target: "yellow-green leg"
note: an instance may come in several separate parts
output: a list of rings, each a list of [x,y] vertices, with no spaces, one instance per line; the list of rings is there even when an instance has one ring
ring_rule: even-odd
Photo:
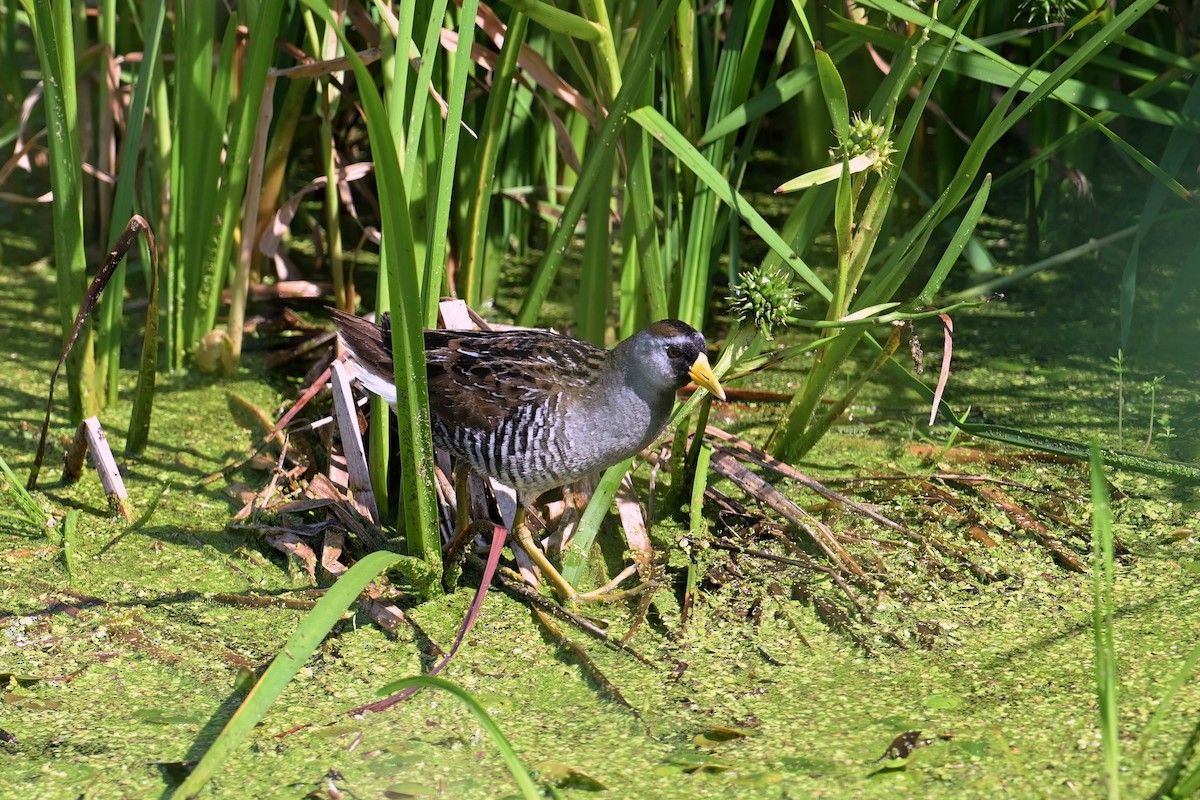
[[[583,593],[577,591],[550,562],[536,541],[525,520],[526,513],[524,504],[519,504],[514,517],[511,533],[515,542],[521,547],[541,572],[545,580],[549,582],[554,592],[563,600],[569,604],[589,602],[613,602],[620,601],[644,592],[651,584],[645,583],[627,590],[618,590],[611,584],[591,592]]]
[[[481,526],[472,524],[470,518],[470,500],[467,482],[470,469],[461,466],[454,471],[455,508],[454,535],[450,543],[443,548],[443,569],[442,584],[445,591],[452,591],[461,571],[461,560],[463,549],[468,546],[476,535],[485,531]],[[486,529],[490,529],[489,522]]]

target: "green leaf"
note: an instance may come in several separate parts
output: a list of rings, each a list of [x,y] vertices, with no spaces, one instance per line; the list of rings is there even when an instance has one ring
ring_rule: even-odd
[[[769,83],[760,91],[741,104],[733,108],[707,128],[696,145],[702,146],[732,133],[763,117],[796,97],[818,79],[816,63],[807,63]],[[827,54],[834,64],[839,63],[852,53],[860,48],[860,43],[852,39],[841,39],[832,46]]]
[[[21,0],[33,28],[44,88],[43,101],[48,132],[50,181],[53,194],[52,209],[58,305],[61,329],[65,338],[83,301],[86,276],[83,230],[81,133],[78,120],[72,4]],[[66,362],[68,383],[70,420],[75,424],[99,412],[99,401],[95,383],[91,322],[85,321],[80,333],[79,346],[73,349]]]
[[[952,237],[938,263],[926,284],[914,302],[915,306],[919,308],[929,305],[965,247],[971,239],[989,197],[991,185],[991,176],[987,174],[972,203]]]
[[[434,464],[425,359],[420,277],[415,255],[409,207],[395,141],[389,126],[389,119],[370,73],[321,0],[302,0],[335,29],[355,72],[372,148],[381,209],[381,223],[383,242],[383,265],[386,270],[389,297],[393,298],[391,334],[397,394],[395,409],[399,425],[402,493],[408,552],[427,566],[416,574],[421,593],[428,598],[440,594],[440,583],[430,577],[440,572],[441,557],[436,505],[433,493]]]
[[[819,46],[814,49],[814,54],[819,80],[836,136],[839,141],[844,141],[848,134],[850,117],[846,90],[839,73],[829,53]]]
[[[389,684],[378,691],[379,695],[390,695],[412,687],[426,687],[439,689],[452,695],[461,701],[474,715],[482,728],[487,732],[502,755],[511,774],[516,781],[524,799],[529,800],[538,800],[541,796],[536,784],[501,730],[482,705],[464,689],[454,683],[438,677],[421,675],[402,679]]]
[[[1113,522],[1103,461],[1098,445],[1093,442],[1089,453],[1092,494],[1093,569],[1094,585],[1093,628],[1095,647],[1094,669],[1100,717],[1101,750],[1103,754],[1108,798],[1118,800],[1120,793],[1120,746],[1118,726],[1119,712],[1117,693],[1117,668],[1113,626],[1114,603],[1113,598]]]
[[[561,574],[566,581],[573,586],[580,579],[594,540],[625,475],[630,469],[632,457],[608,468],[599,482],[591,498],[568,547],[564,550]]]
[[[674,20],[674,11],[680,0],[668,0],[659,5],[650,18],[639,29],[631,58],[627,61],[620,90],[610,106],[602,128],[590,147],[577,183],[564,209],[562,218],[546,248],[544,257],[535,270],[516,319],[518,325],[530,326],[535,323],[557,272],[566,256],[572,237],[589,201],[591,189],[597,181],[608,176],[602,173],[602,167],[610,163],[601,150],[615,148],[619,133],[635,100],[652,72],[651,66],[660,49],[660,44]]]
[[[736,192],[724,177],[656,109],[644,107],[631,112],[629,117],[645,128],[713,190],[717,197],[731,207],[763,240],[786,263],[816,292],[828,300],[833,294],[800,257],[779,235],[774,229],[740,193]]]
[[[408,557],[385,551],[377,551],[362,558],[337,581],[305,617],[207,750],[195,768],[171,796],[180,800],[195,796],[219,770],[263,717],[343,614],[372,580]]]

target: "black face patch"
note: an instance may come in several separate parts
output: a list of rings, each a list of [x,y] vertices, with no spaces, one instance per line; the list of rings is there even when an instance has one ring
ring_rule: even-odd
[[[707,348],[702,335],[688,324],[676,319],[665,319],[654,323],[648,327],[647,332],[661,340],[673,374],[679,386],[686,384],[689,379],[688,373],[697,358]]]

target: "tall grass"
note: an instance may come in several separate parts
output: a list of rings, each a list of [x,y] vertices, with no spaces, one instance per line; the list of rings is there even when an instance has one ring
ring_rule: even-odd
[[[1120,793],[1120,760],[1118,678],[1113,626],[1114,603],[1113,598],[1114,565],[1113,524],[1108,489],[1099,448],[1093,444],[1090,455],[1093,522],[1093,573],[1094,583],[1093,628],[1095,643],[1094,667],[1100,720],[1100,734],[1107,796],[1112,800],[1118,800]]]
[[[73,11],[70,3],[39,3],[32,0],[22,0],[28,23],[33,30],[40,66],[49,152],[50,182],[53,195],[54,251],[59,319],[64,343],[83,299],[86,270],[84,255],[82,155],[77,99],[76,62]],[[92,326],[89,319],[81,330],[77,344],[66,362],[70,419],[75,423],[98,412],[99,400],[96,382]]]
[[[1151,766],[1145,757],[1147,749],[1162,723],[1169,715],[1181,715],[1177,694],[1182,687],[1194,679],[1200,659],[1200,645],[1192,647],[1158,702],[1154,713],[1136,739],[1137,747],[1129,749],[1135,766],[1123,769],[1119,690],[1119,672],[1116,654],[1114,620],[1116,610],[1114,600],[1115,567],[1114,558],[1114,519],[1101,449],[1093,443],[1089,456],[1092,502],[1093,578],[1093,605],[1094,671],[1097,699],[1103,782],[1107,798],[1117,800],[1121,796],[1122,774],[1144,775]],[[1190,732],[1179,746],[1158,787],[1150,796],[1166,798],[1191,798],[1200,788],[1200,766],[1194,762],[1200,743],[1200,722],[1189,708],[1182,713],[1191,724]]]
[[[80,4],[10,1],[3,5],[3,87],[32,91],[33,82],[12,80],[31,57],[16,33],[31,28],[46,89],[39,117],[48,129],[61,321],[68,326],[82,291],[85,237],[110,238],[131,212],[145,217],[163,245],[161,322],[168,370],[203,362],[238,368],[249,286],[274,280],[269,262],[256,256],[256,240],[293,188],[324,175],[324,195],[293,218],[291,236],[320,242],[319,258],[285,253],[311,280],[330,280],[332,302],[349,309],[361,294],[394,313],[405,481],[400,503],[412,553],[434,567],[432,502],[427,483],[415,480],[430,465],[419,327],[434,323],[439,296],[454,292],[497,319],[530,325],[545,320],[547,298],[570,295],[562,277],[579,282],[573,313],[579,334],[601,343],[628,334],[652,318],[675,316],[707,328],[747,269],[782,267],[808,295],[806,318],[791,321],[823,344],[771,439],[777,456],[802,457],[830,429],[850,395],[882,363],[852,358],[863,344],[877,354],[891,325],[933,313],[953,302],[940,288],[956,264],[991,270],[994,263],[973,231],[994,188],[1032,177],[1030,224],[1050,219],[1064,196],[1058,174],[1082,174],[1117,153],[1146,192],[1138,242],[1186,191],[1179,178],[1196,135],[1196,60],[1179,55],[1179,31],[1147,0],[1084,9],[1068,3],[1048,28],[1036,29],[980,3],[912,5],[894,0],[863,0],[849,20],[804,3],[583,2],[556,6],[532,0],[500,6],[444,0],[233,4],[101,1],[94,26]],[[120,293],[150,287],[119,274],[102,316],[99,374],[85,334],[68,370],[73,418],[115,396],[124,327]],[[782,176],[773,222],[744,187],[762,141],[803,158],[795,176]],[[85,209],[84,153],[116,153],[114,197]],[[1134,330],[1134,292],[1145,269],[1134,249],[1122,284],[1123,336]],[[512,296],[499,276],[509,253],[537,255],[529,280]],[[381,230],[380,269],[355,276],[348,255]],[[377,491],[384,491],[385,412],[379,406],[371,434]],[[730,328],[728,338],[742,359],[754,359],[763,342],[747,326]],[[1129,132],[1169,126],[1173,132],[1160,152],[1145,154]],[[1030,156],[1003,172],[988,175],[999,143],[1024,147]],[[127,60],[118,71],[74,54],[94,42]],[[367,161],[372,180],[349,182],[344,167]],[[15,141],[21,124],[5,123],[0,141]],[[113,74],[119,84],[91,96]]]

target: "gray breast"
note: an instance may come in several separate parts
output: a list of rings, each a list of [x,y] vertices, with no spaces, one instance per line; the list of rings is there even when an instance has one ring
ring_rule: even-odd
[[[608,467],[638,452],[659,434],[666,416],[663,409],[652,409],[637,397],[626,397],[620,403],[597,402],[598,398],[570,398],[576,402],[564,401],[562,393],[551,393],[540,402],[520,406],[491,431],[449,424],[435,416],[433,422],[434,443],[467,461],[478,471],[493,477],[528,497],[575,481],[591,473]]]

